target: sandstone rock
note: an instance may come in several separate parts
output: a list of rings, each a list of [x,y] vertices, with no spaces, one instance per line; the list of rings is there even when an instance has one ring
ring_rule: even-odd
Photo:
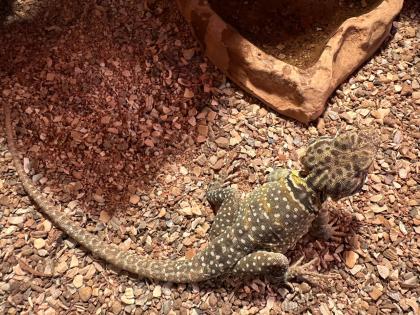
[[[315,119],[321,115],[324,110],[327,99],[335,89],[341,83],[376,51],[390,31],[394,17],[399,13],[402,7],[403,0],[391,0],[383,1],[376,7],[365,14],[345,20],[328,41],[318,60],[308,68],[300,68],[287,63],[268,54],[246,39],[237,31],[218,16],[209,5],[207,1],[193,0],[176,0],[181,12],[192,27],[197,38],[209,59],[233,81],[241,87],[280,113],[306,123]]]

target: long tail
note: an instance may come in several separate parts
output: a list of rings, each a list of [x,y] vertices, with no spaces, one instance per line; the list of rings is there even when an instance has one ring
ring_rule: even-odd
[[[182,283],[203,281],[211,277],[205,273],[194,260],[188,261],[183,259],[175,260],[159,260],[146,258],[138,255],[121,250],[116,245],[107,243],[103,241],[95,235],[88,232],[84,229],[76,224],[66,215],[57,209],[57,207],[40,193],[34,185],[26,173],[18,157],[18,153],[15,144],[9,103],[4,105],[5,117],[5,128],[7,137],[8,147],[13,159],[14,164],[17,173],[27,194],[32,198],[39,208],[56,226],[67,234],[78,243],[87,249],[95,255],[119,268],[130,272],[144,278]]]

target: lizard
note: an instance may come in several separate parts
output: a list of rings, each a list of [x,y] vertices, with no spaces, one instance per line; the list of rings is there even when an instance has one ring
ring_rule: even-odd
[[[236,190],[230,187],[222,187],[217,184],[210,186],[206,194],[209,204],[218,210],[214,220],[208,245],[191,259],[180,258],[175,260],[165,259],[155,259],[118,248],[115,244],[109,244],[77,224],[39,191],[26,173],[19,159],[11,117],[10,105],[5,104],[5,127],[8,149],[11,154],[16,172],[26,192],[40,210],[52,223],[80,245],[104,261],[142,278],[179,283],[190,283],[199,282],[225,275],[245,275],[273,274],[284,283],[288,284],[289,280],[304,272],[305,265],[296,264],[291,266],[285,254],[300,238],[306,234],[313,224],[319,224],[319,229],[327,233],[332,231],[324,220],[319,220],[321,206],[328,196],[335,200],[354,194],[362,187],[374,158],[375,151],[369,136],[356,132],[347,132],[331,137],[322,137],[309,144],[306,153],[301,160],[303,167],[301,171],[282,168],[276,169],[268,176],[268,181],[241,198]]]

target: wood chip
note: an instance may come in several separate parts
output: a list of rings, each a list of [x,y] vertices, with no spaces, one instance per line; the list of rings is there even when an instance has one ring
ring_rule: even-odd
[[[161,286],[158,285],[156,286],[155,287],[152,294],[154,298],[156,298],[161,297],[162,293]]]
[[[9,217],[8,219],[8,223],[11,224],[18,225],[23,223],[25,219],[25,217],[24,216],[21,216],[17,217]]]
[[[377,300],[381,297],[383,293],[382,289],[378,288],[380,287],[375,286],[369,293],[370,297],[374,300],[376,301]]]
[[[111,218],[111,216],[107,211],[103,210],[100,213],[99,217],[99,221],[105,224],[109,222]]]
[[[377,265],[377,269],[379,274],[381,277],[381,278],[386,279],[389,277],[390,273],[390,271],[388,267],[383,265]]]
[[[121,297],[121,300],[124,304],[129,305],[130,305],[134,304],[135,300],[134,296],[134,292],[132,288],[126,288],[124,293]]]
[[[44,239],[40,238],[38,238],[34,240],[34,246],[36,249],[40,249],[44,247],[45,247],[46,243]]]
[[[80,288],[78,292],[79,292],[80,299],[85,302],[86,302],[91,298],[92,294],[92,288],[88,286]]]
[[[137,195],[131,195],[129,200],[131,204],[134,204],[135,205],[139,203],[140,199],[141,198]]]
[[[186,88],[184,92],[184,97],[187,98],[193,98],[194,96],[194,95],[193,91],[187,88]]]
[[[345,251],[344,254],[345,263],[348,268],[353,268],[355,265],[360,255],[353,251]]]
[[[81,275],[76,275],[73,279],[73,285],[77,288],[81,288],[83,285],[83,276]]]

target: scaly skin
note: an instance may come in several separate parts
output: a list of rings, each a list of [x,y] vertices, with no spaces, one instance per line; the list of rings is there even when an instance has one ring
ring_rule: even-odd
[[[326,196],[336,199],[352,194],[360,188],[367,174],[367,170],[373,160],[374,150],[368,148],[357,134],[346,134],[333,138],[322,138],[309,146],[307,154],[302,161],[305,168],[300,176],[299,172],[280,169],[270,174],[268,182],[257,188],[244,199],[240,199],[234,189],[214,187],[208,191],[207,196],[210,203],[219,209],[210,233],[211,239],[207,248],[190,260],[160,260],[147,258],[130,252],[123,251],[116,246],[105,242],[76,224],[38,191],[25,172],[19,160],[13,134],[9,105],[5,105],[5,126],[9,150],[12,155],[16,171],[25,190],[39,208],[56,226],[85,248],[108,263],[144,278],[182,283],[197,282],[228,274],[253,274],[268,273],[276,275],[285,282],[291,276],[297,274],[298,268],[289,268],[288,260],[283,254],[308,232],[314,219],[318,217],[320,207]],[[275,247],[279,252],[269,251]]]

